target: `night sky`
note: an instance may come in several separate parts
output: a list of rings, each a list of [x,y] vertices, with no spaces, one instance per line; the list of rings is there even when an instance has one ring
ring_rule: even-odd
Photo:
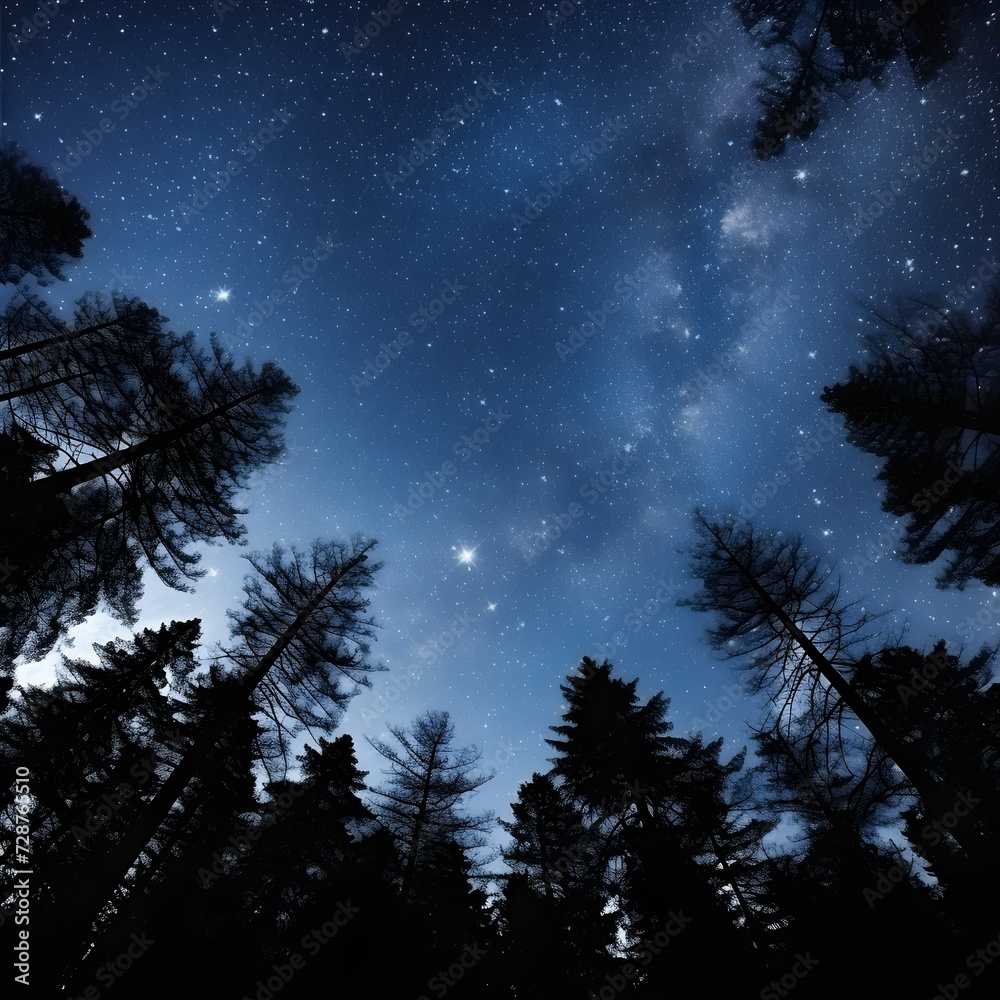
[[[3,6],[3,128],[90,210],[94,239],[46,296],[63,310],[86,291],[121,287],[168,315],[175,331],[217,332],[238,356],[277,361],[302,389],[287,429],[288,454],[245,495],[251,550],[358,533],[377,538],[381,569],[370,609],[380,626],[371,657],[391,668],[354,700],[343,722],[374,785],[383,761],[363,742],[432,708],[450,711],[459,745],[476,743],[497,775],[471,803],[507,818],[519,784],[548,766],[545,739],[562,712],[559,686],[585,655],[608,658],[644,699],[663,689],[677,735],[694,727],[726,736],[728,754],[746,744],[760,706],[733,691],[740,675],[705,643],[706,617],[675,605],[699,586],[687,573],[693,510],[748,512],[763,526],[797,533],[843,575],[844,595],[885,616],[881,635],[924,647],[938,637],[977,648],[997,627],[962,628],[993,596],[979,583],[957,593],[935,590],[934,567],[903,566],[894,556],[895,520],[881,512],[876,460],[852,448],[817,396],[864,356],[864,336],[879,329],[872,313],[916,297],[941,303],[965,284],[969,312],[986,302],[977,274],[998,248],[998,4],[986,2],[970,19],[961,53],[922,91],[898,64],[880,91],[865,85],[849,103],[830,98],[820,130],[764,164],[751,159],[759,52],[725,6],[586,0],[557,23],[544,4],[394,0],[376,37],[352,47],[373,8],[309,0],[120,4],[54,0],[51,21],[26,38],[34,1]],[[225,609],[238,606],[246,566],[241,548],[207,548],[194,594],[175,593],[149,580],[138,627],[200,616],[207,646],[227,636]],[[130,630],[102,616],[75,630],[74,656]],[[859,225],[859,210],[892,189],[894,202],[868,226]],[[21,682],[51,680],[52,660],[21,669]]]

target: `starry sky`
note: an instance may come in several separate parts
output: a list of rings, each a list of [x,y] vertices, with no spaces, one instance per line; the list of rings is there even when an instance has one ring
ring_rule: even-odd
[[[432,708],[450,711],[458,745],[476,743],[496,775],[473,802],[506,818],[519,783],[547,767],[549,727],[561,721],[560,685],[585,655],[610,659],[644,699],[662,689],[678,735],[699,727],[739,750],[761,707],[734,689],[740,675],[705,644],[706,618],[674,603],[698,589],[688,570],[692,510],[748,512],[763,526],[803,534],[809,548],[842,574],[845,595],[880,613],[883,636],[922,645],[957,633],[993,596],[978,583],[962,593],[935,590],[933,567],[904,566],[892,555],[899,526],[881,511],[875,460],[850,446],[817,397],[864,357],[864,336],[880,328],[872,314],[914,297],[939,301],[965,284],[969,313],[982,307],[986,290],[967,284],[998,248],[998,5],[986,2],[971,16],[959,56],[923,90],[897,64],[883,87],[828,101],[820,130],[764,164],[750,158],[760,54],[725,5],[585,0],[560,20],[542,3],[392,0],[367,45],[354,44],[374,10],[364,5],[305,0],[152,3],[63,0],[33,34],[23,26],[40,8],[28,0],[3,6],[2,127],[89,209],[94,238],[46,297],[64,311],[85,291],[122,288],[163,312],[177,332],[217,333],[236,355],[279,362],[300,387],[282,463],[257,476],[245,500],[251,549],[361,533],[378,539],[382,568],[370,609],[380,626],[371,657],[390,668],[354,699],[343,721],[374,784],[382,762],[364,743]],[[207,645],[223,639],[247,569],[241,548],[206,548],[196,592],[182,595],[149,580],[138,627],[201,616]],[[101,615],[75,630],[74,656],[129,630]],[[886,190],[899,192],[879,218],[859,226],[859,211]],[[22,669],[21,681],[51,680],[52,660]]]

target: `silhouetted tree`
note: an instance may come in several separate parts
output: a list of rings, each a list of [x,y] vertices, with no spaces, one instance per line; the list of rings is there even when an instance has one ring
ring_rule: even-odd
[[[956,313],[939,312],[934,330],[903,320],[893,324],[899,336],[895,344],[871,339],[869,361],[864,367],[850,366],[848,379],[825,389],[821,397],[831,412],[844,414],[849,442],[885,460],[877,478],[887,484],[883,510],[907,518],[900,556],[909,563],[928,563],[947,553],[948,559],[937,585],[962,587],[975,578],[992,587],[1000,583],[1000,306],[1000,295],[991,295],[984,319],[976,325]]]
[[[721,740],[705,748],[700,741],[667,736],[673,724],[665,717],[669,703],[660,692],[643,704],[636,697],[637,680],[626,682],[611,676],[612,664],[584,658],[577,673],[561,689],[568,705],[562,725],[551,727],[562,739],[545,740],[561,755],[553,759],[553,774],[584,807],[588,821],[600,824],[606,847],[603,858],[608,878],[614,873],[611,894],[619,900],[629,953],[643,966],[642,980],[656,989],[694,990],[703,979],[706,956],[721,949],[734,956],[736,964],[754,964],[751,941],[719,887],[721,850],[713,849],[710,830],[723,827],[719,820],[729,809],[714,793],[742,763],[741,756],[729,770],[717,760]],[[684,941],[661,959],[654,941],[657,933],[671,938],[683,933]],[[725,969],[717,982],[722,992],[736,983]]]
[[[122,529],[122,519],[107,519],[107,491],[99,484],[86,484],[73,493],[72,506],[55,501],[23,510],[17,520],[19,530],[6,533],[0,565],[0,671],[11,670],[17,657],[27,661],[41,659],[70,628],[83,622],[101,606],[120,622],[133,626],[137,617],[137,603],[142,591],[142,550]],[[26,486],[39,474],[52,473],[56,450],[16,425],[9,432],[0,432],[0,494]]]
[[[254,761],[260,747],[261,727],[247,702],[232,697],[238,684],[233,678],[201,677],[183,688],[184,703],[178,707],[178,736],[183,750],[188,750],[206,728],[221,728],[221,734],[199,770],[125,878],[114,900],[115,904],[99,916],[86,959],[69,976],[75,982],[94,982],[100,968],[127,951],[134,932],[140,927],[158,945],[147,954],[151,961],[138,966],[141,974],[129,980],[128,990],[143,996],[154,982],[164,987],[176,973],[176,958],[189,946],[210,947],[204,912],[198,904],[200,885],[196,875],[199,865],[216,865],[219,855],[228,856],[231,836],[238,845],[240,833],[256,810]],[[134,823],[138,817],[131,813],[128,819]]]
[[[90,214],[42,168],[29,162],[24,151],[11,140],[0,153],[0,283],[16,283],[30,273],[42,285],[52,278],[63,279],[63,266],[82,257],[82,242],[93,235],[86,223]]]
[[[230,613],[235,646],[222,652],[216,676],[235,682],[223,686],[230,696],[197,729],[195,740],[111,851],[88,874],[86,891],[79,892],[67,917],[87,926],[102,906],[115,895],[135,861],[153,840],[190,783],[209,768],[219,742],[227,738],[227,727],[253,707],[274,725],[266,729],[278,739],[282,754],[287,754],[289,736],[308,720],[328,731],[334,727],[344,706],[357,689],[342,690],[340,677],[356,685],[370,685],[366,674],[375,669],[366,660],[373,624],[364,614],[369,600],[361,593],[372,584],[372,573],[380,567],[368,564],[368,554],[376,542],[355,538],[351,544],[315,541],[308,555],[293,549],[288,554],[276,545],[268,557],[252,555],[250,559],[259,576],[246,579],[244,608]],[[314,705],[323,715],[306,710]]]
[[[822,569],[818,559],[805,553],[801,539],[761,533],[749,522],[741,522],[731,515],[720,521],[712,521],[696,510],[695,523],[700,539],[693,552],[692,573],[703,580],[703,591],[679,603],[716,614],[716,624],[707,630],[712,645],[729,656],[749,658],[745,665],[755,691],[767,690],[775,703],[778,725],[789,726],[799,712],[797,707],[804,699],[819,719],[841,710],[840,703],[864,726],[888,757],[899,767],[935,818],[953,813],[957,795],[934,775],[926,762],[850,684],[850,674],[863,649],[872,618],[840,598],[839,585],[831,581],[832,571]],[[989,869],[996,863],[966,822],[959,822],[950,832],[971,860]]]
[[[71,918],[77,895],[92,890],[90,875],[160,787],[169,767],[178,760],[185,747],[184,735],[174,724],[174,714],[181,706],[172,693],[183,688],[195,664],[194,653],[199,633],[198,620],[143,631],[131,640],[95,646],[99,663],[64,658],[54,686],[48,690],[34,686],[25,688],[0,722],[0,757],[6,765],[29,767],[35,805],[32,815],[32,925],[38,932],[38,961],[33,978],[40,989],[56,993],[62,961],[79,957],[93,934]]]
[[[1000,687],[992,680],[998,648],[986,646],[964,661],[939,641],[928,655],[907,646],[890,646],[861,658],[851,682],[887,719],[894,729],[928,761],[930,769],[962,799],[957,808],[968,813],[968,826],[987,846],[996,844],[1000,829]],[[903,811],[904,829],[945,891],[945,906],[958,920],[979,913],[973,899],[985,891],[991,877],[985,870],[972,886],[956,873],[957,850],[919,802]],[[933,831],[930,837],[920,835],[926,827]]]
[[[841,4],[828,0],[735,0],[733,6],[747,31],[770,54],[759,89],[763,113],[758,122],[753,149],[758,158],[765,159],[783,152],[789,134],[805,139],[820,125],[822,103],[836,91],[847,97],[854,85],[867,80],[879,88],[892,61],[905,56],[918,87],[932,80],[958,49],[957,16],[968,5],[967,0],[951,0],[917,5],[909,9],[890,0],[858,0]]]
[[[464,812],[465,799],[493,776],[473,773],[482,753],[475,747],[453,748],[454,727],[447,712],[430,710],[416,719],[408,731],[398,727],[389,727],[401,750],[381,740],[366,738],[370,745],[391,764],[389,784],[371,789],[375,796],[371,807],[382,824],[393,834],[400,846],[403,859],[400,876],[400,892],[405,903],[422,881],[432,883],[437,863],[433,848],[452,841],[468,851],[485,846],[483,835],[492,829],[495,820],[490,813],[471,815]]]
[[[279,457],[283,444],[283,421],[298,390],[279,367],[267,362],[257,373],[249,362],[238,368],[213,338],[209,353],[196,346],[193,333],[180,338],[162,329],[164,319],[147,307],[120,299],[108,305],[92,298],[78,306],[78,322],[103,327],[95,335],[57,349],[89,354],[82,368],[93,377],[62,386],[67,406],[37,409],[34,396],[18,401],[44,451],[35,455],[35,464],[7,463],[15,473],[0,495],[0,515],[12,526],[3,553],[7,570],[0,582],[0,621],[16,635],[36,631],[31,653],[45,652],[60,633],[60,617],[48,609],[64,601],[69,624],[91,612],[100,597],[127,620],[134,620],[135,575],[128,573],[127,562],[138,550],[166,585],[187,590],[184,580],[200,576],[194,542],[240,541],[246,532],[235,497],[255,470]],[[7,450],[17,453],[26,437],[15,408]],[[91,580],[76,597],[71,583],[100,569],[106,572],[103,581]],[[49,601],[32,602],[39,588],[49,589]]]
[[[839,961],[846,950],[872,970],[868,982],[880,991],[908,988],[916,990],[955,963],[951,950],[960,940],[942,914],[935,889],[923,880],[917,866],[894,843],[884,841],[884,830],[898,824],[900,803],[912,801],[912,790],[882,750],[867,736],[853,730],[852,717],[823,719],[806,710],[789,730],[775,725],[757,730],[761,774],[767,776],[767,808],[797,819],[798,833],[784,855],[776,858],[759,903],[769,911],[773,930],[768,936],[782,955],[771,960],[776,967],[789,968],[806,949],[822,970],[822,989],[846,989],[853,973]]]
[[[512,840],[501,854],[514,875],[507,879],[499,905],[504,967],[518,995],[585,996],[617,963],[611,958],[616,945],[617,913],[607,907],[611,892],[607,881],[599,828],[588,826],[578,805],[550,775],[535,774],[519,787],[518,800],[511,805],[514,821],[499,821]]]
[[[389,726],[397,745],[366,737],[370,745],[389,763],[387,783],[369,788],[373,796],[369,804],[378,821],[394,837],[399,859],[390,874],[399,889],[411,946],[420,945],[408,953],[413,978],[409,988],[424,992],[437,969],[447,969],[458,960],[465,947],[492,937],[487,926],[486,894],[471,884],[489,859],[476,858],[472,852],[487,846],[486,834],[492,830],[495,820],[490,812],[468,813],[466,800],[493,776],[475,772],[482,753],[474,746],[454,748],[454,727],[447,712],[430,710],[415,719],[408,729]],[[481,979],[485,968],[476,961],[476,972],[463,980],[463,991]]]

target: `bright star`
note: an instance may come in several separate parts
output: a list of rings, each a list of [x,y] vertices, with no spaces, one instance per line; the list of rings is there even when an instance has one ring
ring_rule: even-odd
[[[227,288],[223,288],[220,286],[214,293],[214,298],[216,302],[228,302],[231,294],[231,289]]]
[[[455,557],[458,564],[468,566],[471,570],[475,565],[476,551],[479,546],[470,547],[462,543],[460,546],[452,546],[452,551],[456,553]]]

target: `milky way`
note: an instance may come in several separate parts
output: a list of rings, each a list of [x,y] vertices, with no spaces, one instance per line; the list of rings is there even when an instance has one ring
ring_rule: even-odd
[[[883,89],[861,88],[849,103],[830,98],[821,130],[764,164],[750,158],[759,53],[725,8],[587,0],[558,15],[540,4],[393,1],[370,31],[371,8],[315,2],[116,4],[66,1],[32,34],[22,25],[33,4],[8,11],[4,32],[4,129],[88,207],[95,236],[48,298],[63,309],[86,290],[124,287],[163,312],[176,330],[217,331],[237,354],[278,361],[302,389],[289,423],[287,455],[246,496],[251,548],[359,533],[377,537],[384,565],[371,609],[381,628],[372,654],[391,669],[354,700],[342,726],[358,743],[362,766],[379,771],[364,742],[432,707],[451,711],[460,743],[476,743],[498,774],[476,801],[505,815],[519,783],[546,767],[548,727],[559,722],[561,682],[584,655],[607,656],[646,696],[663,689],[678,733],[721,703],[737,675],[703,641],[705,621],[674,603],[697,588],[686,567],[693,507],[753,512],[762,525],[804,534],[808,545],[841,571],[846,590],[918,644],[948,638],[992,596],[978,584],[961,594],[936,592],[931,567],[905,567],[894,557],[895,521],[880,511],[875,461],[850,446],[817,397],[860,358],[879,311],[911,298],[957,297],[971,311],[986,300],[976,272],[996,252],[997,32],[994,15],[980,11],[960,55],[925,89],[894,68]],[[148,583],[141,625],[199,615],[209,642],[222,638],[246,568],[239,550],[208,549],[209,574],[189,596]],[[713,727],[738,749],[756,707],[739,698]],[[76,630],[78,651],[125,631],[101,617]],[[24,670],[22,680],[51,677],[49,664]]]

